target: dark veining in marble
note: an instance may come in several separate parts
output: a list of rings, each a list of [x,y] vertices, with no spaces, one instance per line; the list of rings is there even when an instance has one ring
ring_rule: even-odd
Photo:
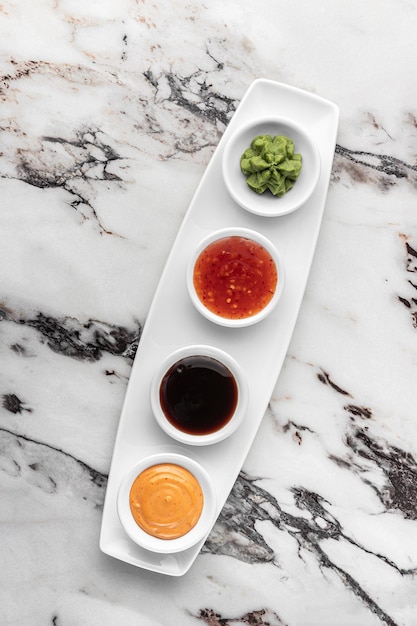
[[[61,188],[70,194],[70,205],[81,214],[83,219],[93,218],[99,225],[101,233],[114,234],[101,223],[99,216],[91,200],[91,195],[81,188],[77,183],[83,181],[90,183],[94,181],[104,181],[121,182],[121,178],[109,169],[111,165],[122,158],[110,144],[106,135],[98,129],[84,128],[74,131],[73,138],[46,136],[40,138],[40,149],[35,152],[22,149],[17,151],[17,173],[19,180],[36,187],[43,189]],[[65,157],[60,154],[63,149]]]
[[[356,456],[371,462],[383,472],[386,480],[383,486],[375,485],[364,479],[377,494],[386,509],[391,511],[399,510],[406,519],[417,520],[417,463],[411,454],[391,445],[384,441],[373,438],[365,428],[359,426],[346,436],[346,443]],[[355,471],[359,476],[363,472],[366,477],[368,467],[361,468],[356,462]]]
[[[346,411],[352,415],[353,416],[357,416],[361,417],[365,419],[370,419],[372,416],[372,412],[370,408],[358,406],[354,404],[349,404],[344,407]]]
[[[121,55],[121,59],[122,61],[126,61],[127,57],[128,36],[127,34],[126,34],[125,33],[122,39],[124,48]]]
[[[314,433],[313,431],[307,426],[296,423],[292,420],[288,420],[282,427],[282,433],[286,433],[290,432],[293,440],[299,445],[301,445],[303,441],[302,432]]]
[[[417,273],[417,251],[407,242],[409,241],[405,241],[407,255],[407,259],[406,264],[407,272],[413,273]]]
[[[205,78],[201,83],[197,81],[199,88],[198,94],[200,98],[200,103],[195,103],[189,98],[190,86],[195,80],[195,76],[192,75],[188,77],[182,78],[172,74],[166,75],[171,90],[170,101],[185,109],[194,115],[208,120],[214,124],[218,122],[226,126],[230,120],[236,108],[236,101],[229,98],[219,93],[213,91],[212,86],[206,82]]]
[[[298,516],[285,512],[273,496],[257,484],[257,480],[241,472],[219,517],[203,548],[203,552],[227,555],[248,563],[270,563],[279,567],[279,556],[267,544],[258,530],[260,522],[265,521],[272,523],[278,531],[287,533],[297,542],[299,555],[302,559],[304,552],[313,554],[320,568],[329,570],[339,577],[343,584],[379,618],[382,623],[391,626],[396,626],[394,621],[371,597],[355,578],[331,560],[321,546],[321,542],[327,539],[346,542],[367,553],[371,552],[346,536],[338,520],[329,512],[330,504],[318,494],[298,486],[292,489],[297,508],[308,513]],[[403,576],[415,576],[417,571],[402,570],[384,556],[375,553],[375,557],[390,565]]]
[[[63,355],[82,360],[91,361],[98,361],[104,352],[123,357],[133,360],[137,349],[141,334],[142,328],[140,324],[132,331],[124,327],[90,319],[84,324],[73,318],[58,319],[39,312],[34,317],[18,315],[9,310],[0,309],[0,321],[9,321],[35,329],[45,341],[49,348],[55,352]]]
[[[214,149],[217,145],[238,104],[238,100],[229,97],[215,90],[210,81],[210,72],[199,70],[188,75],[183,76],[170,72],[162,72],[149,68],[143,75],[154,90],[154,99],[150,98],[147,104],[148,112],[145,118],[145,131],[151,135],[164,132],[164,155],[159,157],[166,159],[172,158],[178,155],[194,155],[207,148]],[[158,122],[158,115],[160,111],[165,111],[171,116],[175,116],[174,132],[163,128],[163,121]],[[223,66],[208,51],[207,53],[214,65],[212,72],[221,71]],[[211,149],[206,155],[211,156]]]
[[[277,613],[269,609],[262,609],[250,612],[240,617],[223,617],[212,609],[207,608],[205,609],[201,609],[198,615],[196,616],[208,626],[235,626],[239,625],[246,626],[287,626],[287,623],[281,620],[281,619]]]
[[[14,414],[21,414],[23,411],[32,412],[32,409],[24,406],[25,403],[20,400],[16,394],[11,393],[7,394],[2,394],[2,406],[8,411]]]
[[[99,128],[86,126],[76,129],[71,129],[66,137],[48,135],[37,137],[30,137],[12,124],[4,121],[0,126],[0,131],[14,135],[16,145],[16,137],[20,140],[7,157],[16,171],[13,176],[9,171],[1,176],[5,178],[15,178],[40,189],[52,189],[61,188],[68,193],[68,204],[77,211],[83,221],[91,219],[99,226],[100,234],[116,235],[104,226],[93,203],[94,193],[93,185],[98,183],[115,184],[119,185],[123,182],[120,173],[123,168],[119,166],[125,159],[114,145],[115,140]],[[31,62],[20,63],[11,61],[17,67],[14,73],[1,78],[0,98],[7,99],[8,91],[14,82],[35,72],[50,72],[59,74],[63,72],[65,81],[90,80],[85,74],[85,69],[73,67],[56,66],[52,64]]]
[[[212,86],[208,81],[207,73],[199,70],[187,76],[182,76],[169,72],[157,76],[150,68],[144,74],[144,76],[154,88],[157,94],[161,82],[167,83],[169,87],[169,94],[167,101],[185,110],[195,116],[203,119],[215,125],[220,122],[225,128],[230,120],[238,104],[238,101],[213,90]],[[219,62],[207,51],[208,55],[215,61],[215,70],[220,71],[223,69],[223,64]]]
[[[13,343],[15,344],[10,345],[10,349],[17,354],[21,356],[25,356],[27,353],[27,351],[25,347],[18,343]],[[4,317],[1,317],[0,320],[1,322],[1,319],[4,319]]]
[[[255,528],[255,521],[269,519],[269,513],[263,509],[262,504],[272,497],[267,492],[257,488],[254,479],[249,478],[243,471],[239,476],[218,518],[216,523],[203,548],[203,552],[232,556],[246,563],[260,563],[273,562],[275,558],[274,552]]]
[[[346,171],[355,182],[366,183],[373,182],[379,186],[382,191],[388,190],[395,184],[396,180],[405,180],[415,185],[417,181],[417,165],[407,163],[395,157],[384,154],[380,155],[372,152],[351,150],[340,145],[336,145],[335,156],[332,173],[332,179],[336,181],[342,171]],[[377,175],[375,179],[373,173]]]
[[[321,370],[317,375],[318,379],[324,384],[327,384],[340,394],[350,396],[349,392],[343,389],[339,386],[334,383],[330,377],[330,376],[325,370],[321,369]]]
[[[363,165],[384,173],[388,175],[392,175],[398,178],[407,178],[408,172],[407,170],[416,171],[417,173],[417,166],[408,164],[400,159],[387,155],[378,155],[374,153],[365,151],[354,151],[338,145],[336,147],[336,152],[346,158],[358,164]]]
[[[303,550],[315,556],[320,567],[333,571],[343,582],[385,625],[395,626],[395,622],[379,607],[353,577],[330,560],[320,545],[321,541],[330,538],[339,541],[346,541],[363,550],[364,548],[345,536],[340,524],[329,511],[329,503],[318,494],[299,487],[292,490],[298,510],[309,513],[298,516],[286,513],[272,495],[257,484],[257,480],[241,472],[222,512],[202,551],[214,554],[226,554],[250,563],[270,563],[279,567],[279,558],[267,544],[254,526],[265,520],[271,523],[280,531],[288,533],[299,544],[299,557],[303,558]],[[23,479],[47,493],[63,493],[69,490],[76,496],[101,510],[108,476],[97,471],[72,455],[44,443],[13,433],[6,429],[0,429],[0,470]],[[271,624],[284,625],[278,616],[267,609],[262,609],[238,618],[241,624]],[[228,624],[232,618],[221,617],[210,609],[202,609],[199,618],[209,624]],[[381,555],[375,555],[396,569],[400,574],[414,576],[417,572],[401,570]]]
[[[263,521],[273,524],[279,532],[285,532],[296,541],[300,558],[306,553],[313,555],[319,567],[331,571],[338,576],[345,586],[357,596],[382,623],[391,626],[397,625],[349,573],[332,561],[321,546],[321,542],[328,539],[346,542],[386,563],[403,576],[415,576],[417,571],[402,569],[383,555],[373,553],[347,536],[338,520],[330,512],[331,505],[320,495],[302,487],[294,487],[292,491],[299,516],[284,511],[277,500],[265,489],[258,484],[260,479],[253,478],[241,472],[219,517],[203,548],[203,552],[231,556],[247,563],[268,563],[279,568],[279,557],[267,543],[261,534],[259,526]],[[103,503],[107,476],[95,470],[72,455],[44,443],[0,429],[0,469],[13,476],[19,476],[47,493],[59,493],[69,489],[78,497],[100,509]],[[356,445],[348,444],[357,456],[381,462],[388,468],[395,480],[402,480],[397,465],[400,458],[402,465],[401,471],[417,473],[411,458],[398,450],[392,455],[358,432],[354,440]],[[242,624],[267,624],[272,615],[266,608],[239,618]],[[209,624],[216,624],[215,619],[221,624],[227,624],[231,618],[221,617],[209,609],[204,609],[199,616]],[[355,407],[353,414],[359,415],[358,419],[370,420],[368,414]],[[352,405],[347,405],[347,410],[352,414]],[[358,449],[358,442],[362,442],[363,449]],[[274,620],[280,620],[274,613]]]
[[[45,443],[39,442],[22,435],[18,435],[2,427],[0,431],[0,471],[4,471],[11,476],[20,477],[29,483],[37,487],[46,493],[65,493],[68,489],[77,497],[91,504],[96,508],[101,509],[103,505],[105,490],[107,483],[107,476],[99,472],[71,454]]]
[[[361,477],[364,482],[372,488],[378,496],[386,510],[399,511],[407,519],[417,520],[417,462],[411,454],[397,447],[378,437],[372,436],[368,423],[374,418],[371,408],[353,404],[347,404],[343,408],[349,415],[349,422],[345,436],[346,447],[353,453],[345,458],[330,457],[340,466],[350,467],[354,473]],[[384,474],[385,482],[383,486],[371,483],[368,478],[369,472],[369,461],[373,464],[375,470]],[[338,386],[333,384],[332,388],[338,391]],[[326,383],[319,375],[319,381]]]
[[[42,142],[53,144],[59,144],[63,146],[75,148],[79,157],[74,159],[72,167],[66,172],[64,177],[60,173],[55,173],[57,186],[60,186],[65,179],[88,176],[94,167],[94,172],[93,179],[122,181],[118,175],[108,171],[108,169],[112,162],[119,161],[122,157],[115,149],[104,140],[105,134],[98,129],[85,128],[81,130],[75,131],[75,140],[69,140],[61,137],[43,136]],[[100,171],[95,170],[98,165]],[[91,152],[94,147],[94,153]]]
[[[27,77],[33,72],[44,66],[44,62],[28,61],[21,63],[14,59],[10,59],[10,63],[15,70],[14,73],[5,74],[0,77],[0,96],[3,100],[7,100],[8,91],[11,85],[22,78]]]
[[[261,534],[260,523],[265,520],[273,524],[277,530],[288,534],[297,542],[300,559],[306,553],[312,554],[320,568],[332,571],[355,596],[384,624],[396,626],[395,622],[350,573],[342,568],[327,555],[321,542],[330,539],[348,544],[374,557],[390,567],[401,576],[415,578],[417,569],[403,569],[385,555],[373,552],[347,535],[339,522],[331,512],[331,504],[319,494],[300,486],[295,486],[291,489],[299,515],[287,513],[270,493],[259,485],[259,479],[252,478],[241,472],[219,517],[203,548],[203,552],[228,555],[248,563],[269,563],[279,568],[279,553],[275,554]],[[386,509],[400,512],[407,519],[417,519],[417,464],[412,455],[370,435],[369,429],[373,419],[372,409],[350,401],[341,408],[348,416],[345,439],[347,453],[345,457],[329,457],[334,463],[351,471],[363,479],[366,484],[375,491]],[[352,394],[335,383],[329,373],[322,369],[316,374],[319,380],[342,398],[353,398]],[[386,479],[384,486],[371,484],[369,477],[370,464],[374,466],[376,472],[384,474]]]
[[[405,264],[407,273],[412,276],[407,280],[412,290],[412,295],[407,297],[401,296],[397,296],[400,302],[409,309],[412,321],[413,327],[417,329],[417,251],[415,247],[410,245],[407,236],[401,233],[400,236],[404,242],[406,259]]]

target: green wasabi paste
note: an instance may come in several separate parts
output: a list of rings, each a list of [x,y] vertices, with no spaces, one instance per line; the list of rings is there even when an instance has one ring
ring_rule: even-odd
[[[294,154],[294,142],[286,136],[259,135],[253,139],[250,145],[241,156],[240,163],[241,170],[247,177],[246,183],[256,193],[261,194],[268,190],[275,196],[280,197],[292,188],[300,173],[302,166],[302,154]]]

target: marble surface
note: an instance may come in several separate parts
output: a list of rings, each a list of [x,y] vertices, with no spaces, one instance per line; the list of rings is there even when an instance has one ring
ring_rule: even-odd
[[[408,0],[361,1],[301,0],[297,3],[232,1],[150,3],[145,1],[3,0],[0,4],[1,77],[0,212],[0,555],[0,623],[5,626],[71,625],[212,626],[413,626],[417,624],[417,225],[416,202],[417,162],[416,5]],[[325,97],[340,106],[340,123],[329,191],[317,250],[293,338],[266,415],[236,483],[200,555],[185,577],[173,578],[135,568],[101,553],[98,546],[105,489],[120,413],[133,359],[162,268],[196,187],[238,103],[254,78],[269,78]]]

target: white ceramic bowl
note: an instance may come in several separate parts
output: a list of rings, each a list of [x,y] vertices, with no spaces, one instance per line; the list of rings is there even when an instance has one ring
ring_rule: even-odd
[[[257,215],[273,217],[291,213],[306,203],[312,194],[318,182],[320,174],[320,156],[319,151],[314,141],[303,127],[286,118],[263,118],[252,121],[235,131],[226,144],[222,159],[222,169],[224,181],[231,196],[243,208]],[[245,150],[250,147],[251,141],[257,136],[262,134],[277,135],[283,135],[293,139],[295,146],[295,152],[302,154],[302,168],[298,178],[292,189],[280,197],[275,197],[268,191],[258,194],[248,187],[245,176],[240,167],[240,159]]]
[[[121,483],[117,498],[117,508],[120,521],[125,531],[132,541],[144,548],[153,552],[169,554],[186,550],[202,540],[208,533],[215,520],[216,514],[216,498],[210,477],[204,468],[194,460],[184,455],[172,453],[158,453],[145,458],[132,468]],[[161,463],[169,463],[179,465],[191,472],[198,481],[202,489],[204,500],[201,516],[196,524],[187,534],[175,539],[161,539],[153,536],[144,531],[135,521],[131,512],[129,497],[132,485],[137,476],[147,468]]]
[[[200,242],[189,261],[187,268],[186,279],[188,291],[192,302],[197,310],[204,316],[211,321],[217,324],[233,328],[239,328],[251,325],[259,322],[268,316],[276,306],[282,295],[285,283],[285,273],[284,264],[280,254],[271,241],[266,237],[260,233],[251,229],[236,227],[230,227],[213,232]],[[218,315],[207,308],[200,299],[197,294],[194,285],[194,267],[197,260],[202,251],[210,244],[220,239],[234,236],[243,237],[254,241],[264,247],[269,253],[273,259],[277,269],[278,277],[278,283],[272,298],[266,306],[256,314],[246,317],[238,319],[232,319]]]
[[[209,445],[222,441],[236,431],[244,418],[248,402],[248,388],[247,381],[240,366],[229,354],[215,347],[206,345],[190,345],[175,351],[165,358],[153,376],[150,391],[151,406],[156,420],[160,427],[169,435],[176,440],[186,444],[198,446]],[[226,367],[234,378],[237,388],[237,400],[235,409],[229,420],[217,430],[204,434],[192,434],[181,430],[168,420],[161,406],[160,397],[160,389],[163,378],[173,365],[182,359],[193,356],[206,356],[216,360]]]

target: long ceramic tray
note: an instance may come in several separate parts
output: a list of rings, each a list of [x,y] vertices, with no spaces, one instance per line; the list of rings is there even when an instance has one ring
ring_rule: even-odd
[[[284,361],[302,300],[318,237],[331,173],[338,123],[338,108],[333,103],[301,90],[268,80],[258,78],[249,88],[229,124],[201,180],[178,233],[160,280],[143,332],[132,370],[121,415],[108,482],[101,529],[100,548],[105,553],[135,566],[173,576],[183,575],[191,566],[204,543],[204,539],[192,548],[176,554],[157,554],[141,548],[129,539],[119,521],[116,504],[118,488],[124,476],[142,457],[163,451],[178,452],[194,458],[208,471],[214,483],[219,514],[237,477],[253,441],[266,409]],[[238,361],[247,375],[249,386],[249,403],[244,422],[233,435],[224,441],[210,446],[187,446],[176,443],[160,429],[153,418],[149,397],[149,389],[154,372],[164,357],[177,349],[190,344],[209,344],[223,349]],[[194,308],[188,296],[185,278],[187,262],[198,242],[212,231],[228,226],[241,226],[260,231],[276,244],[284,260],[286,271],[285,291],[277,307],[266,320],[247,328],[231,329],[218,326],[203,318]],[[240,208],[229,195],[222,178],[221,163],[224,146],[233,132],[241,125],[264,116],[285,117],[304,126],[318,145],[321,159],[321,170],[319,182],[310,200],[295,212],[281,217],[259,217]]]

